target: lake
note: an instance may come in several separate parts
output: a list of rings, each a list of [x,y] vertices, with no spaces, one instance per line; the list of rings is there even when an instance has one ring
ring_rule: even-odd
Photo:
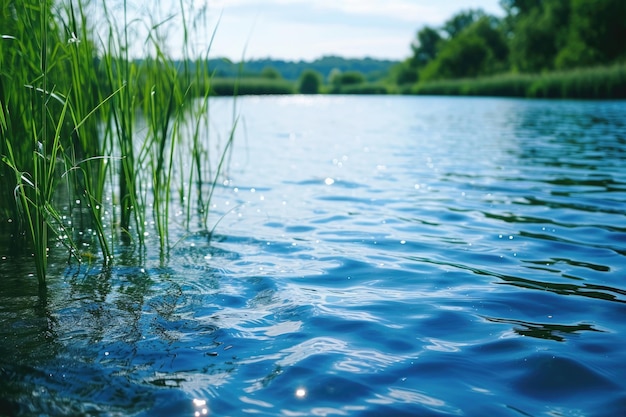
[[[176,231],[169,256],[160,258],[156,243],[144,253],[118,247],[112,268],[67,266],[67,256],[52,257],[47,292],[39,292],[31,260],[8,255],[9,242],[3,239],[0,260],[0,416],[243,416],[626,416],[626,101],[544,101],[480,98],[373,96],[279,96],[271,97],[216,98],[211,105],[211,138],[218,148],[220,135],[232,124],[232,104],[240,116],[234,148],[212,202],[213,236]]]

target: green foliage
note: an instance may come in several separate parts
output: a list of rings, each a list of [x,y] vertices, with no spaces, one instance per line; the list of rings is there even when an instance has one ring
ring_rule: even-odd
[[[269,67],[264,67],[260,74],[261,77],[274,80],[278,80],[282,79],[282,75],[280,73],[276,68],[267,66]]]
[[[25,237],[27,248],[33,251],[37,278],[41,285],[45,284],[48,251],[62,243],[79,262],[78,247],[91,253],[99,246],[104,264],[108,263],[114,253],[112,246],[118,241],[112,227],[119,224],[123,242],[136,243],[142,248],[151,222],[159,238],[162,256],[169,250],[168,235],[175,166],[194,161],[193,170],[178,173],[180,196],[192,194],[184,188],[198,183],[199,209],[206,208],[215,186],[233,137],[231,132],[216,170],[201,166],[200,159],[210,160],[207,147],[198,140],[199,126],[208,113],[207,92],[199,87],[209,85],[211,76],[199,61],[192,72],[186,64],[181,68],[162,51],[161,22],[152,26],[143,44],[153,50],[150,58],[134,61],[129,58],[130,43],[136,41],[128,21],[118,22],[118,14],[112,15],[103,0],[101,6],[106,18],[97,24],[109,32],[100,42],[104,51],[98,54],[95,45],[96,34],[85,8],[86,3],[77,1],[53,7],[51,0],[2,1],[0,8],[0,155],[0,225],[12,224],[11,235]],[[205,230],[208,209],[202,212]],[[184,33],[188,27],[182,12]],[[126,16],[125,1],[121,13]],[[197,97],[204,96],[199,107]],[[25,247],[16,239],[16,247]],[[181,198],[187,205],[192,200]]]
[[[503,2],[508,14],[507,18],[510,32],[511,52],[511,61],[514,69],[524,72],[540,72],[557,68],[561,69],[582,67],[613,63],[626,58],[626,44],[623,40],[626,36],[626,2],[619,0],[556,0],[534,1],[508,0]]]
[[[330,83],[331,87],[329,92],[334,93],[339,93],[346,87],[362,84],[366,82],[365,76],[361,73],[357,71],[350,71],[346,72],[336,71],[331,74],[330,79]]]
[[[464,79],[481,77],[477,91],[493,91],[497,96],[508,90],[514,95],[526,95],[548,97],[574,96],[581,97],[614,96],[601,86],[592,92],[586,80],[594,80],[604,85],[605,81],[612,85],[619,85],[612,72],[595,71],[600,75],[580,77],[570,72],[544,76],[539,83],[532,83],[533,88],[527,88],[529,77],[484,77],[489,75],[510,73],[535,74],[547,73],[556,69],[571,69],[626,62],[626,2],[619,0],[500,0],[507,15],[501,19],[487,15],[480,10],[463,11],[453,16],[439,28],[423,27],[412,44],[413,56],[392,69],[390,78],[400,85],[409,82],[420,83],[413,91],[450,91],[467,94],[476,89]],[[434,81],[463,79],[462,81],[434,83]],[[562,81],[553,81],[559,77],[563,77]]]
[[[503,71],[508,68],[508,47],[501,22],[495,17],[486,15],[481,9],[463,11],[450,18],[440,29],[432,28],[427,26],[418,31],[417,36],[412,45],[413,55],[409,60],[394,69],[392,75],[400,85],[411,80],[420,81],[481,76]]]
[[[437,30],[427,26],[426,26],[418,31],[416,39],[411,45],[413,52],[413,56],[411,60],[411,63],[414,68],[420,68],[436,58],[442,38]]]
[[[211,95],[223,96],[246,95],[271,95],[294,94],[294,83],[290,81],[280,79],[256,78],[213,78],[208,86]]]
[[[397,64],[390,69],[389,77],[390,81],[397,85],[403,86],[416,83],[419,79],[417,68],[413,64],[413,59],[407,59]]]
[[[298,85],[298,92],[302,94],[315,94],[319,93],[322,83],[322,78],[321,74],[316,71],[312,70],[307,70],[302,73]]]
[[[489,53],[484,42],[475,36],[467,36],[457,38],[447,43],[442,49],[435,60],[430,61],[420,73],[420,79],[424,81],[479,76],[484,62],[488,59]]]
[[[566,71],[562,71],[544,74],[538,77],[528,90],[527,96],[542,98],[571,98],[594,99],[626,99],[626,64],[616,64],[609,66],[582,68]]]
[[[60,23],[52,17],[52,3],[39,1],[13,2],[2,2],[0,20],[3,32],[0,41],[0,175],[0,217],[2,225],[11,224],[13,236],[24,236],[34,255],[36,274],[41,285],[45,282],[46,276],[49,236],[55,236],[77,256],[70,231],[56,208],[55,201],[59,189],[71,189],[76,191],[79,197],[87,196],[87,210],[91,214],[95,233],[102,237],[99,219],[93,216],[99,211],[90,202],[102,195],[100,190],[93,178],[100,174],[98,162],[87,157],[90,153],[99,149],[100,143],[92,138],[97,126],[88,119],[98,108],[99,93],[94,87],[99,75],[94,60],[94,45],[86,38],[78,38],[84,34],[80,7],[77,16],[73,7],[65,8],[66,20]],[[16,247],[24,246],[17,239]],[[108,249],[103,247],[103,253],[108,253]]]
[[[540,74],[503,74],[487,77],[432,81],[418,84],[412,88],[411,93],[423,95],[465,95],[488,96],[527,97],[541,98],[620,99],[626,98],[626,64],[617,64],[610,66],[606,66]]]
[[[442,27],[442,30],[445,31],[450,39],[455,37],[481,18],[485,17],[485,13],[480,9],[470,9],[465,11],[461,11],[445,22]]]
[[[556,58],[556,68],[571,68],[581,66],[587,66],[607,63],[626,58],[626,48],[624,40],[626,36],[626,2],[613,0],[571,0],[571,15],[567,41],[564,48],[560,50]]]
[[[506,44],[501,32],[493,26],[491,20],[487,17],[483,17],[466,27],[454,37],[443,43],[435,59],[431,60],[420,73],[420,79],[427,81],[428,80],[473,77],[492,74],[505,69],[508,52]]]
[[[427,95],[464,95],[487,96],[526,97],[528,89],[534,80],[534,76],[522,74],[505,74],[486,77],[448,80],[441,80],[419,84],[414,86],[411,92],[414,94]]]
[[[361,72],[369,80],[382,78],[397,61],[383,60],[370,58],[352,59],[333,56],[326,56],[312,61],[289,61],[270,59],[257,59],[238,63],[234,63],[222,58],[207,60],[211,72],[215,72],[216,76],[222,78],[235,78],[243,74],[245,78],[261,74],[267,68],[272,68],[278,71],[283,78],[290,81],[298,81],[305,70],[313,70],[319,72],[325,80],[329,78],[332,71],[337,70],[342,72],[355,71]],[[192,64],[191,70],[195,69]]]
[[[349,85],[360,84],[365,82],[365,76],[361,73],[357,71],[349,71],[344,73],[340,72],[336,73],[334,77],[331,78],[331,82],[333,85],[344,86]]]
[[[354,94],[367,95],[388,94],[392,92],[391,87],[383,83],[379,82],[364,82],[356,84],[350,84],[342,86],[338,89],[333,91],[333,93],[338,94]]]
[[[511,39],[511,62],[514,69],[523,72],[538,72],[553,69],[555,58],[558,52],[565,44],[570,14],[570,0],[549,0],[533,6],[527,5],[513,18],[513,33]]]

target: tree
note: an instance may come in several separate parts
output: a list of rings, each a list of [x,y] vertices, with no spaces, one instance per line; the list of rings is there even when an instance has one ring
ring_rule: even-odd
[[[281,74],[276,68],[267,66],[269,67],[262,68],[264,69],[261,72],[261,77],[267,79],[278,80],[282,79],[282,75]]]
[[[481,74],[481,69],[488,58],[489,54],[488,48],[483,40],[473,34],[472,36],[460,36],[446,43],[436,60],[431,61],[421,72],[420,79],[427,80],[474,77]]]
[[[335,72],[332,76],[330,81],[333,85],[338,86],[359,84],[365,82],[365,76],[361,72],[357,71],[348,71],[343,73],[341,72]]]
[[[532,9],[537,8],[541,6],[543,0],[500,0],[500,4],[508,14],[514,16],[520,14],[524,15],[529,13]]]
[[[459,34],[465,29],[470,26],[481,18],[485,16],[484,10],[479,9],[470,9],[456,14],[452,18],[445,22],[442,28],[448,35],[449,39],[453,38]]]
[[[312,70],[305,70],[300,77],[298,91],[302,94],[315,94],[319,93],[322,82],[322,77],[320,73],[316,71]]]
[[[338,93],[342,92],[342,88],[347,86],[351,86],[361,84],[366,82],[366,78],[361,72],[357,71],[349,71],[343,72],[336,70],[338,71],[332,71],[330,77],[330,83],[332,86],[330,93]]]
[[[485,15],[480,18],[467,29],[468,34],[474,34],[483,39],[488,47],[495,62],[491,63],[497,66],[488,70],[504,70],[504,68],[496,68],[499,67],[508,66],[509,49],[507,43],[502,27],[502,22],[498,19],[492,16]]]
[[[559,51],[556,61],[556,68],[568,68],[609,63],[626,56],[626,3],[622,0],[572,0],[571,9],[571,15],[566,45]]]
[[[418,31],[416,38],[411,45],[413,52],[412,64],[416,69],[425,65],[436,57],[442,37],[437,30],[427,26]]]
[[[571,0],[507,0],[509,12],[514,14],[509,16],[511,35],[510,47],[511,53],[511,63],[514,69],[523,72],[538,72],[553,69],[555,65],[555,59],[558,53],[565,45],[567,38],[570,15],[570,6]]]
[[[414,84],[419,80],[419,76],[417,70],[412,63],[412,59],[409,58],[397,64],[390,69],[390,78],[395,84],[400,85]]]
[[[504,36],[495,24],[497,20],[488,16],[484,16],[464,29],[453,38],[444,42],[436,58],[427,65],[420,73],[420,78],[425,80],[472,77],[487,75],[506,70],[508,63],[508,50]]]

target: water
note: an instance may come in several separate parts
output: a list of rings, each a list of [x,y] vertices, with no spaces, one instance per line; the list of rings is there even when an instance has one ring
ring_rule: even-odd
[[[0,263],[0,415],[191,416],[404,416],[626,416],[626,281],[626,169],[626,102],[537,101],[475,98],[289,96],[239,99],[241,124],[227,179],[214,197],[214,222],[223,214],[212,240],[201,234],[184,237],[166,259],[119,250],[115,266],[110,269],[68,267],[63,258],[54,260],[48,292],[39,293],[29,264],[5,255]],[[216,98],[212,107],[214,128],[218,131],[229,124],[232,100]]]

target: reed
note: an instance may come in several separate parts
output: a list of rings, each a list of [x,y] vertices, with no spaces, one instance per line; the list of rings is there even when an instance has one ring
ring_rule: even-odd
[[[548,73],[537,78],[529,88],[527,96],[531,97],[552,98],[610,99],[626,98],[626,63],[619,63],[613,65],[579,69],[568,71]]]
[[[3,34],[0,52],[1,59],[0,92],[2,120],[0,135],[2,158],[3,200],[3,215],[16,226],[12,233],[25,236],[31,242],[37,278],[41,284],[45,283],[48,254],[48,239],[50,232],[59,232],[66,242],[70,241],[53,203],[53,198],[59,179],[59,166],[64,147],[61,138],[67,134],[69,99],[58,92],[57,82],[63,85],[62,75],[57,81],[57,60],[63,56],[63,50],[57,47],[60,43],[56,25],[50,23],[48,16],[49,6],[44,2],[36,2],[22,11],[21,19],[12,19],[16,4],[3,4],[3,27],[13,31],[14,35]],[[8,181],[12,173],[14,181]]]
[[[153,232],[158,235],[161,255],[169,250],[172,196],[177,186],[181,203],[188,211],[186,227],[191,229],[192,205],[189,198],[193,183],[197,190],[198,218],[206,231],[209,202],[234,137],[231,131],[216,170],[207,172],[208,146],[202,134],[208,123],[209,89],[212,77],[207,68],[208,49],[198,58],[193,72],[186,64],[195,52],[189,47],[190,31],[205,10],[188,10],[181,0],[179,14],[184,30],[184,59],[175,61],[167,54],[164,29],[170,21],[143,22],[131,17],[129,3],[123,0],[121,11],[111,11],[105,2],[75,1],[56,5],[51,1],[27,0],[23,2],[7,1],[0,5],[0,153],[0,219],[4,225],[0,231],[24,237],[25,245],[33,251],[36,274],[41,285],[45,285],[48,252],[60,242],[79,263],[82,256],[78,248],[98,246],[104,264],[111,262],[117,242],[145,248],[145,237]],[[96,29],[88,11],[97,6],[102,11],[107,28]],[[130,50],[138,41],[152,52],[142,60],[131,59]],[[189,172],[175,167],[191,154],[195,168]],[[145,33],[145,39],[137,41],[137,33]]]
[[[470,79],[441,80],[416,84],[411,90],[412,94],[431,95],[463,95],[550,98],[599,99],[611,99],[626,98],[626,64],[620,63],[615,65],[544,73],[540,74],[506,74]]]

